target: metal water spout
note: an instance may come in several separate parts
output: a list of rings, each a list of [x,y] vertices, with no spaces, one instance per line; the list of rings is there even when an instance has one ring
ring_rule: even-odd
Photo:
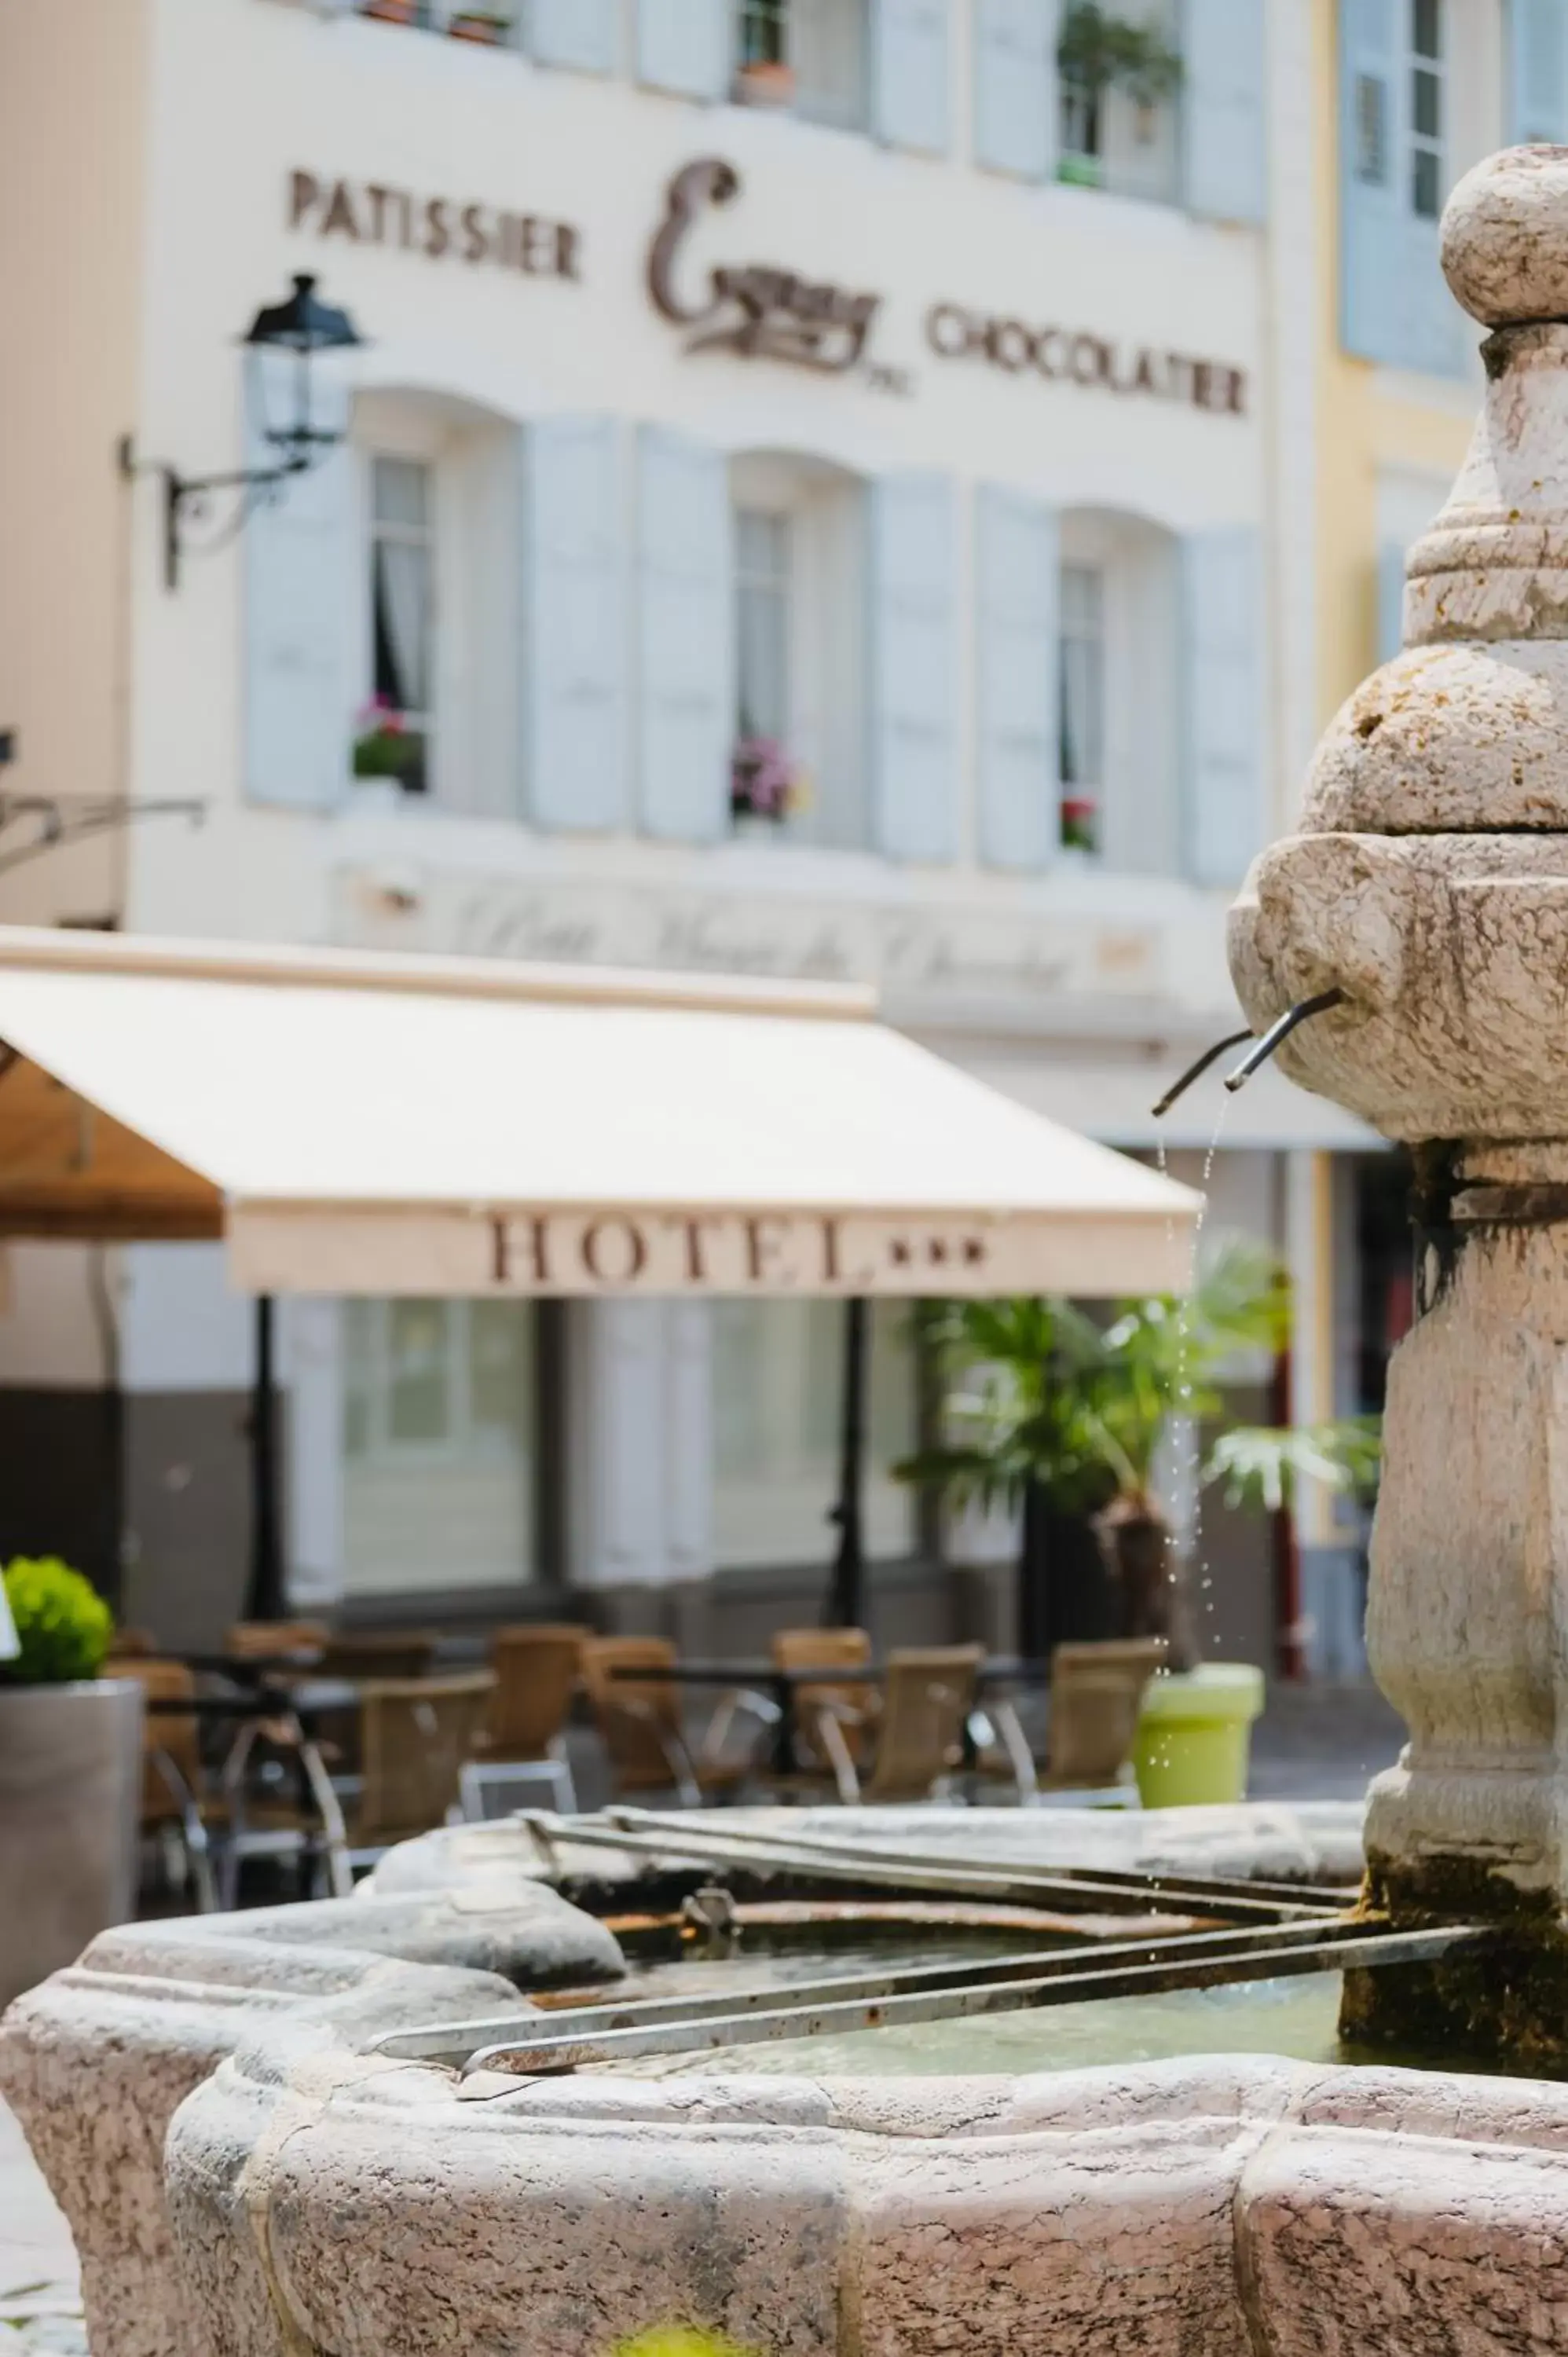
[[[1492,1960],[1347,1979],[1348,2028],[1408,2044],[1422,2032],[1547,2062],[1568,2062],[1568,148],[1530,147],[1497,155],[1461,181],[1444,217],[1443,265],[1456,299],[1487,328],[1485,406],[1451,500],[1409,559],[1402,651],[1356,692],[1329,726],[1312,766],[1299,833],[1262,855],[1230,918],[1231,974],[1252,1030],[1262,1033],[1314,995],[1340,992],[1338,1005],[1281,1039],[1281,1069],[1419,1153],[1418,1321],[1391,1367],[1382,1488],[1372,1545],[1368,1642],[1374,1673],[1411,1730],[1406,1753],[1369,1795],[1367,1905],[1402,1923],[1477,1916],[1496,1928]]]

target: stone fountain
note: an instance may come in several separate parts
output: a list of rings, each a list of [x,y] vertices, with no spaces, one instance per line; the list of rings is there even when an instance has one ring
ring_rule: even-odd
[[[545,2023],[554,1990],[616,1989],[627,1958],[604,1921],[557,1894],[607,1863],[503,1824],[432,1835],[392,1855],[355,1899],[112,1932],[5,2018],[0,2075],[80,2242],[94,2357],[608,2356],[657,2328],[699,2328],[757,2357],[1548,2357],[1568,2346],[1568,2089],[1524,2077],[1226,2055],[985,2076],[722,2075],[652,2080],[609,2069],[508,2067],[494,2021]],[[1232,920],[1236,985],[1257,1029],[1332,993],[1280,1049],[1289,1071],[1416,1148],[1421,1318],[1394,1367],[1370,1607],[1375,1669],[1412,1729],[1406,1759],[1371,1793],[1364,1905],[1408,1953],[1457,1921],[1484,1926],[1485,1947],[1346,1976],[1348,2021],[1361,2037],[1560,2069],[1568,2058],[1568,148],[1501,156],[1462,183],[1445,220],[1444,264],[1457,296],[1488,328],[1485,414],[1452,503],[1412,558],[1407,648],[1346,705],[1316,758],[1300,834],[1261,859]],[[1343,1829],[1258,1810],[1167,1813],[871,1812],[856,1820],[867,1843],[1273,1879],[1343,1881]],[[649,1887],[627,1858],[621,1908],[646,1907]],[[501,2055],[460,2075],[447,2054]]]
[[[1246,1014],[1260,1031],[1301,1000],[1337,989],[1343,1000],[1291,1032],[1278,1060],[1299,1083],[1341,1103],[1415,1152],[1418,1322],[1391,1368],[1384,1475],[1372,1548],[1368,1645],[1375,1675],[1411,1730],[1403,1761],[1372,1786],[1367,1825],[1369,1908],[1406,1922],[1465,1917],[1497,1928],[1486,1962],[1351,1978],[1346,2012],[1359,2034],[1407,2043],[1419,2029],[1561,2069],[1568,2061],[1568,148],[1530,147],[1497,156],[1461,182],[1444,218],[1443,266],[1458,301],[1487,328],[1484,409],[1451,500],[1410,555],[1403,651],[1371,677],[1336,716],[1314,759],[1299,833],[1262,855],[1231,918],[1230,967]]]

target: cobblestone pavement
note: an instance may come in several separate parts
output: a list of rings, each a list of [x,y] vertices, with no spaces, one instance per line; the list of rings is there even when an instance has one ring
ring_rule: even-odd
[[[78,2263],[69,2227],[32,2160],[15,2115],[0,2099],[0,2357],[85,2357],[87,2344],[81,2309]]]

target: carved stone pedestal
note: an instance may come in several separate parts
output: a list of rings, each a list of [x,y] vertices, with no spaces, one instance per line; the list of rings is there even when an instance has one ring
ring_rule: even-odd
[[[1372,1787],[1366,1905],[1399,1922],[1482,1921],[1493,1937],[1459,1963],[1351,1976],[1345,2026],[1379,2042],[1495,2053],[1540,2067],[1568,2067],[1568,149],[1539,147],[1496,156],[1459,184],[1444,221],[1444,267],[1458,301],[1487,325],[1485,406],[1453,497],[1410,557],[1404,651],[1366,683],[1331,724],[1312,767],[1300,833],[1262,855],[1231,918],[1231,971],[1257,1031],[1304,998],[1337,988],[1341,1003],[1301,1024],[1280,1053],[1291,1075],[1415,1148],[1418,1323],[1393,1360],[1371,1575],[1368,1645],[1375,1675],[1412,1731],[1403,1761]]]

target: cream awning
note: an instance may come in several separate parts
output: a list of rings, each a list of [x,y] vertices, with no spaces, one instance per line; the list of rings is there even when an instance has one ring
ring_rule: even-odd
[[[233,1279],[247,1291],[371,1294],[1115,1294],[1185,1285],[1197,1196],[1019,1106],[878,1023],[866,995],[821,987],[0,929],[0,1037],[15,1060],[0,1084],[0,1231],[16,1236],[226,1237]]]

